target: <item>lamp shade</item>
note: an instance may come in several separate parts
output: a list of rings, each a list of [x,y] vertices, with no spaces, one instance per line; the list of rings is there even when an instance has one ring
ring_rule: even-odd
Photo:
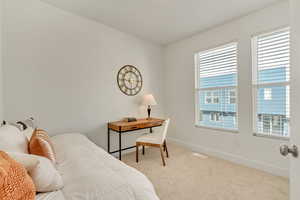
[[[148,105],[152,106],[157,105],[157,103],[153,95],[151,94],[147,94],[149,95],[144,95],[143,98],[142,104],[145,105],[150,106]]]

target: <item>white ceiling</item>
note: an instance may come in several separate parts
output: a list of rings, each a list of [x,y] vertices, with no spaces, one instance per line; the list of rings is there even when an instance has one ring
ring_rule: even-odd
[[[98,21],[102,23],[120,30],[151,41],[162,44],[167,44],[192,35],[196,33],[207,29],[262,8],[281,0],[41,0],[55,6]]]

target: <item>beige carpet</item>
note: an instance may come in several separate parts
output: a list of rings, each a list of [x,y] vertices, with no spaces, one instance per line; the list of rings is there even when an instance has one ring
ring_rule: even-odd
[[[206,158],[194,156],[192,152],[176,144],[169,144],[170,157],[167,161],[167,166],[163,167],[161,162],[159,148],[147,148],[145,157],[140,154],[140,161],[137,165],[135,161],[135,153],[128,154],[123,157],[123,161],[127,164],[137,169],[146,175],[152,182],[161,200],[288,200],[289,196],[288,192],[289,188],[288,180],[284,178],[275,176],[264,172],[239,165],[213,157]]]

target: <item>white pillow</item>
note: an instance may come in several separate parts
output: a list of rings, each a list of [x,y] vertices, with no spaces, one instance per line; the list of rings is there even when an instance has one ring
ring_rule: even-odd
[[[23,165],[26,169],[28,171],[34,170],[40,162],[36,157],[30,156],[26,156],[29,154],[17,153],[8,153],[10,156],[12,158],[19,163]]]
[[[5,125],[1,127],[0,128],[0,150],[11,152],[28,153],[28,140],[24,134],[22,134],[20,130],[14,126],[10,125]]]
[[[58,190],[62,188],[63,186],[63,181],[61,176],[54,166],[50,160],[44,157],[29,154],[13,153],[7,153],[18,162],[22,164],[27,170],[33,181],[35,185],[37,192],[50,192]],[[30,161],[27,160],[33,160],[31,159],[35,159],[39,161],[37,165],[34,167],[26,168],[26,163]]]
[[[34,131],[35,130],[31,127],[29,127],[25,129],[26,130],[21,131],[23,135],[25,135],[29,142]]]

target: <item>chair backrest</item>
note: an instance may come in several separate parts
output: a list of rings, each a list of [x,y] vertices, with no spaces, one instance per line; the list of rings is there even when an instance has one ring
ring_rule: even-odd
[[[162,134],[162,142],[161,140],[162,144],[164,142],[166,138],[169,125],[170,119],[169,119],[165,120],[165,121],[163,125]]]

